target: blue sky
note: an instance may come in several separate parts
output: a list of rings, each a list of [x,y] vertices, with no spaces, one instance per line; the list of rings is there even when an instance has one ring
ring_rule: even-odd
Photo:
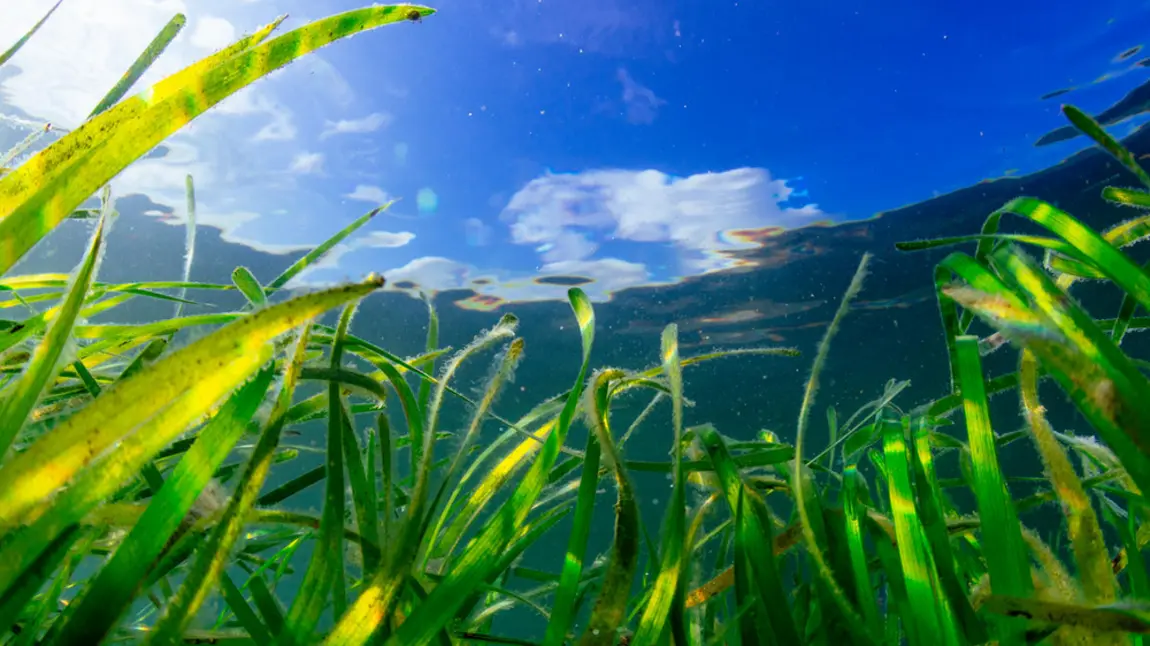
[[[1024,174],[1055,163],[1087,144],[1080,138],[1035,148],[1038,137],[1064,124],[1057,106],[1064,100],[1097,113],[1149,78],[1145,51],[1118,61],[1150,28],[1150,1],[1100,0],[1086,6],[1051,2],[859,3],[672,2],[652,0],[448,0],[424,23],[390,26],[335,44],[232,97],[168,141],[163,155],[135,164],[112,184],[117,194],[142,193],[182,214],[184,174],[195,175],[201,223],[221,229],[227,239],[279,254],[312,246],[385,198],[402,198],[303,280],[309,284],[357,277],[371,270],[433,290],[468,288],[510,301],[564,298],[565,286],[533,283],[539,275],[578,275],[594,279],[585,289],[597,300],[626,287],[672,281],[733,266],[725,252],[753,245],[741,231],[861,218],[1011,172]],[[0,78],[0,110],[10,127],[29,128],[47,119],[62,127],[75,126],[175,11],[188,15],[188,25],[145,81],[151,83],[286,12],[288,30],[308,19],[363,6],[353,1],[67,0]],[[51,0],[28,0],[3,8],[0,39],[11,43],[51,5]],[[1122,135],[1143,121],[1133,118],[1111,129]],[[1062,97],[1043,100],[1041,95],[1072,86]]]

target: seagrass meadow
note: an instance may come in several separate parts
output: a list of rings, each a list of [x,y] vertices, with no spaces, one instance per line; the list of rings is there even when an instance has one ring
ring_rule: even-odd
[[[580,288],[569,289],[570,333],[581,344],[581,364],[549,366],[570,384],[513,418],[501,414],[501,399],[529,345],[510,312],[461,348],[442,347],[437,311],[428,300],[425,351],[404,357],[350,331],[358,305],[386,284],[384,275],[301,294],[283,287],[388,206],[368,212],[266,283],[239,266],[228,285],[191,281],[195,226],[194,179],[187,178],[188,251],[182,281],[101,282],[100,266],[117,211],[107,183],[123,169],[222,99],[308,52],[360,31],[434,16],[426,6],[372,6],[325,18],[275,37],[279,20],[133,96],[128,91],[185,24],[177,15],[78,128],[4,173],[0,183],[0,637],[5,644],[582,644],[778,644],[1143,644],[1150,632],[1150,578],[1145,561],[1150,509],[1150,364],[1123,348],[1130,334],[1150,324],[1150,272],[1127,252],[1150,233],[1150,177],[1128,150],[1072,105],[1062,113],[1144,187],[1107,187],[1098,198],[1130,207],[1131,219],[1098,232],[1041,198],[1018,196],[987,215],[982,229],[962,236],[899,243],[902,253],[955,246],[933,270],[950,391],[911,409],[899,404],[905,385],[892,373],[879,398],[844,417],[817,396],[824,366],[866,280],[871,255],[864,254],[813,354],[776,346],[688,354],[674,323],[662,330],[657,365],[635,371],[594,364],[597,312]],[[787,396],[802,399],[793,426],[734,440],[714,424],[686,425],[684,372],[728,360],[753,361],[765,372],[802,363],[804,377]],[[88,246],[72,274],[13,274],[16,263],[62,223],[78,219],[92,225]],[[1110,283],[1119,295],[1110,318],[1097,318],[1072,296],[1086,281]],[[87,320],[145,300],[172,314],[133,324],[94,324]],[[655,526],[640,511],[653,505],[634,481],[651,473],[669,479]],[[1041,478],[1015,478],[1000,456],[1022,444],[1041,466]],[[233,311],[184,314],[199,298],[225,292],[244,298]],[[1015,400],[1025,424],[1004,428],[989,414],[991,398]],[[627,455],[640,425],[645,442],[660,442],[665,458],[643,461]],[[531,615],[546,627],[538,636],[513,634],[500,616]],[[1077,409],[1072,431],[1052,422],[1045,406],[1068,401]],[[490,365],[479,393],[455,383],[461,368]],[[611,415],[625,398],[645,404],[628,425]],[[277,478],[308,451],[321,456],[319,467]],[[294,443],[304,424],[323,427],[321,447]],[[323,492],[318,512],[302,512],[294,502],[306,490]],[[521,556],[539,545],[553,546],[542,567],[525,566]],[[1053,525],[1040,527],[1026,520],[1040,507],[1053,511]],[[993,375],[983,360],[1011,355],[1010,369]],[[602,554],[591,548],[595,529],[611,534]],[[5,166],[33,145],[33,135],[3,157]],[[451,405],[467,412],[459,425],[442,421]],[[830,440],[813,447],[807,431],[816,425]],[[40,25],[0,57],[2,67]]]

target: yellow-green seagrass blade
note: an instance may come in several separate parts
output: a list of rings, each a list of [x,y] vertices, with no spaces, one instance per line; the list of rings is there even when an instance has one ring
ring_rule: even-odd
[[[26,450],[0,468],[0,535],[15,523],[26,522],[30,511],[45,498],[73,479],[80,470],[90,465],[139,426],[152,418],[198,383],[219,378],[233,362],[258,353],[264,344],[297,325],[332,308],[362,297],[382,286],[382,278],[374,277],[362,283],[347,285],[307,294],[262,310],[231,323],[108,388],[89,405],[41,437]],[[186,404],[207,413],[217,401],[193,401]],[[186,429],[173,427],[154,430],[173,439]],[[234,387],[251,375],[232,375]],[[115,452],[106,459],[115,459]]]
[[[55,316],[49,329],[33,353],[28,366],[0,405],[0,461],[6,453],[40,396],[46,384],[52,379],[58,368],[65,349],[70,341],[75,323],[82,309],[94,279],[103,244],[106,218],[102,217],[93,236],[85,258],[62,305],[54,310]]]
[[[352,34],[395,22],[430,15],[434,10],[411,5],[371,6],[318,20],[264,43],[256,44],[271,31],[266,29],[168,78],[96,116],[0,180],[0,274],[6,273],[23,254],[64,219],[96,190],[161,141],[222,100],[260,78],[310,52]]]

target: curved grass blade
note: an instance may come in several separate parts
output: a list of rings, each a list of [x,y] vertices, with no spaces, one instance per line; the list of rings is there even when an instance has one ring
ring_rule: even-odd
[[[464,474],[459,485],[445,504],[434,529],[429,536],[429,546],[426,551],[429,559],[442,559],[455,552],[459,542],[490,501],[495,497],[526,462],[533,455],[543,447],[547,437],[558,425],[557,415],[540,426],[531,439],[525,439],[485,473],[482,482],[470,489],[467,499],[457,508],[455,501],[463,486],[486,460],[507,440],[512,438],[514,431],[504,433],[476,459]],[[533,416],[529,414],[525,420],[520,420],[519,425],[527,424]],[[443,528],[450,515],[453,519],[450,524]]]
[[[878,634],[880,630],[878,608],[871,581],[862,535],[861,522],[865,514],[861,495],[866,491],[866,483],[855,464],[851,463],[844,467],[843,476],[844,489],[843,494],[843,507],[848,547],[855,588],[855,596],[861,609],[863,617],[873,634]]]
[[[515,370],[523,356],[525,344],[522,338],[514,338],[498,363],[498,367],[484,389],[484,394],[472,415],[471,421],[448,468],[444,473],[440,484],[430,504],[427,508],[428,512],[423,522],[424,526],[420,531],[421,543],[428,544],[429,549],[433,546],[427,542],[426,535],[435,509],[437,509],[447,489],[448,484],[453,482],[470,450],[477,438],[487,413],[504,386],[513,376]],[[505,332],[497,328],[491,336],[495,339],[506,336]],[[440,384],[446,384],[447,374]]]
[[[1106,229],[1101,233],[1101,237],[1113,246],[1120,249],[1134,244],[1150,236],[1150,216],[1144,216],[1123,222]],[[1047,263],[1050,269],[1066,275],[1058,277],[1059,285],[1064,289],[1068,287],[1075,278],[1104,278],[1105,276],[1098,268],[1088,261],[1084,263],[1066,256],[1047,253]]]
[[[101,113],[122,99],[136,82],[165,50],[186,24],[186,17],[182,14],[177,13],[156,36],[129,68],[116,84],[101,100],[88,116],[88,120]]]
[[[428,424],[422,437],[412,436],[412,449],[413,461],[413,472],[422,476],[427,475],[426,469],[432,453],[435,439],[435,429],[448,384],[464,360],[494,343],[513,336],[519,320],[511,314],[502,316],[498,323],[461,350],[449,361],[438,381],[426,412]],[[480,410],[488,408],[491,402],[486,405],[479,405]]]
[[[423,297],[428,309],[428,328],[425,346],[425,352],[429,354],[435,351],[439,344],[439,321],[432,297],[424,292]],[[418,392],[418,399],[421,410],[427,410],[431,393],[431,382],[427,380],[421,380]],[[435,373],[435,358],[432,358],[425,368],[428,373]]]
[[[394,366],[386,362],[379,362],[375,364],[383,373],[398,395],[400,400],[401,407],[408,430],[411,450],[415,451],[417,446],[421,445],[424,433],[425,416],[423,410],[419,406],[415,396],[408,383]]]
[[[747,486],[722,438],[714,428],[706,427],[702,430],[701,439],[713,463],[732,514],[738,513],[739,507],[745,507],[742,526],[734,530],[746,533],[744,539],[754,578],[750,584],[763,603],[770,632],[760,636],[763,644],[801,644],[790,603],[784,589],[772,547],[774,543],[773,520],[765,503],[754,490]]]
[[[770,644],[775,642],[775,636],[767,619],[769,615],[763,596],[755,590],[753,568],[748,556],[749,545],[756,537],[747,532],[745,489],[740,488],[735,508],[733,521],[735,530],[733,540],[734,562],[732,569],[735,591],[734,598],[740,639],[743,646],[754,644]]]
[[[617,631],[624,621],[629,593],[633,584],[639,549],[639,512],[631,482],[612,438],[608,420],[611,382],[624,377],[624,372],[617,370],[604,370],[595,376],[587,394],[589,401],[587,408],[590,424],[598,439],[606,465],[614,474],[617,491],[616,516],[612,550],[600,588],[600,593],[579,643],[583,646],[613,646],[617,641]]]
[[[1036,311],[1052,323],[1066,339],[1067,343],[1043,343],[1023,338],[1024,345],[1035,352],[1104,440],[1113,450],[1140,490],[1150,492],[1150,410],[1139,402],[1150,401],[1150,383],[1134,364],[1076,303],[1059,290],[1050,278],[1023,256],[1009,249],[1001,249],[991,258],[997,270],[1019,288]]]
[[[6,455],[13,441],[45,388],[54,377],[60,366],[61,360],[70,342],[74,325],[93,282],[102,252],[107,218],[101,218],[93,235],[86,254],[66,298],[55,314],[51,326],[29,360],[28,366],[12,388],[8,390],[0,407],[0,460]]]
[[[1041,236],[995,233],[981,233],[966,235],[931,239],[900,242],[894,244],[897,250],[910,252],[920,251],[961,244],[969,242],[989,243],[1011,242],[1027,244],[1067,256],[1080,263],[1089,262],[1075,246],[1062,239]]]
[[[1140,208],[1150,208],[1150,192],[1111,186],[1103,188],[1102,197],[1107,200],[1118,204]]]
[[[407,19],[408,11],[430,16],[433,10],[407,5],[363,8],[319,20],[264,43],[236,52],[230,48],[162,81],[146,91],[122,102],[90,120],[0,180],[0,274],[6,273],[30,248],[72,212],[89,195],[162,140],[223,99],[306,53],[358,32]]]
[[[342,439],[344,454],[356,517],[356,525],[362,538],[359,545],[364,573],[373,573],[379,565],[379,557],[371,552],[367,545],[380,545],[379,523],[375,473],[375,434],[369,430],[368,450],[365,455],[361,450],[358,438],[350,422],[353,417],[349,415],[343,427]],[[367,461],[366,471],[363,461],[366,457]]]
[[[687,593],[685,599],[685,608],[690,609],[707,603],[730,588],[735,584],[735,566],[730,566],[705,583]],[[782,533],[775,536],[772,553],[775,557],[781,556],[797,544],[801,539],[801,527],[797,524],[793,524]],[[719,490],[721,495],[722,490],[720,485]]]
[[[955,356],[954,339],[963,334],[969,325],[965,316],[960,316],[955,301],[945,290],[952,280],[954,274],[962,275],[962,270],[966,267],[984,269],[971,258],[962,253],[952,253],[936,267],[934,273],[935,291],[946,343],[951,375],[951,391],[958,392],[959,382],[957,363]]]
[[[439,380],[418,367],[417,364],[429,361],[446,353],[450,349],[442,349],[435,352],[423,355],[409,362],[396,355],[353,335],[349,335],[347,341],[347,350],[381,369],[386,363],[399,374],[410,372],[422,380],[437,383]],[[445,391],[471,406],[477,405],[475,401],[450,386],[446,386]],[[511,422],[493,412],[488,412],[490,417],[526,435],[530,435]],[[332,329],[322,325],[317,325],[317,329],[328,332]],[[325,335],[317,335],[321,340]]]
[[[77,542],[81,542],[84,532],[80,526],[73,524],[49,543],[39,546],[38,554],[31,562],[26,572],[0,595],[0,619],[6,627],[13,626],[24,609],[43,586],[44,581],[49,578],[67,556]]]
[[[297,595],[286,617],[284,629],[277,642],[285,646],[314,643],[313,633],[329,596],[334,595],[336,614],[341,614],[340,601],[346,606],[343,551],[341,541],[346,503],[345,495],[343,435],[350,432],[339,384],[328,382],[328,426],[326,435],[325,470],[325,486],[322,518],[309,563]],[[330,364],[333,369],[340,367],[343,359],[344,341],[357,303],[353,302],[345,305],[339,319],[332,345]]]
[[[251,590],[252,599],[271,635],[275,635],[282,630],[284,621],[283,609],[279,601],[272,593],[268,587],[262,570],[258,570],[250,575],[245,585]],[[291,541],[283,551],[290,550],[294,546],[299,544],[298,539]],[[284,562],[290,562],[290,557],[286,557]]]
[[[61,596],[70,584],[74,573],[82,560],[88,555],[96,536],[96,532],[89,531],[81,533],[80,538],[76,540],[68,558],[64,562],[63,566],[58,569],[51,585],[39,598],[39,604],[32,619],[22,625],[27,638],[16,642],[16,646],[33,646],[40,634],[40,627],[47,618],[48,614],[60,607]],[[61,622],[58,616],[41,643],[49,641]],[[11,621],[0,625],[12,625]],[[70,537],[65,537],[65,542],[70,541]],[[5,615],[0,611],[0,618]]]
[[[379,438],[380,464],[380,493],[382,505],[382,523],[381,536],[388,537],[392,535],[393,507],[394,458],[392,453],[393,441],[391,427],[386,413],[380,413],[376,417]]]
[[[568,539],[566,554],[543,642],[544,646],[560,646],[565,643],[576,611],[576,602],[583,573],[583,566],[591,530],[592,514],[600,478],[600,464],[601,452],[597,433],[588,433],[584,454],[571,533]]]
[[[301,378],[305,380],[321,380],[330,382],[346,388],[353,393],[374,398],[382,405],[386,400],[386,389],[381,383],[364,374],[352,370],[341,368],[332,368],[306,367],[303,372]]]
[[[684,534],[686,530],[686,484],[683,466],[683,387],[678,342],[678,327],[672,323],[664,329],[661,342],[663,368],[671,391],[672,409],[672,492],[662,530],[661,561],[658,573],[632,642],[641,646],[658,643],[669,619],[672,623],[671,629],[677,643],[686,643],[686,633],[682,612],[685,590],[682,579],[686,569]]]
[[[241,292],[248,301],[249,305],[256,308],[263,307],[267,302],[265,291],[253,274],[245,267],[237,267],[232,273],[232,280],[237,289]]]
[[[1103,512],[1109,524],[1116,529],[1124,546],[1117,557],[1113,560],[1113,568],[1116,574],[1124,571],[1127,575],[1127,588],[1131,597],[1145,599],[1150,598],[1150,572],[1142,553],[1144,542],[1139,540],[1138,534],[1146,532],[1137,514],[1127,511],[1125,519],[1121,518],[1121,514],[1109,504],[1104,503]]]
[[[931,446],[931,430],[923,418],[912,418],[909,424],[913,450],[908,453],[911,472],[917,494],[917,511],[934,558],[939,583],[967,643],[978,644],[986,643],[989,638],[983,623],[978,617],[968,598],[968,591],[957,568],[946,520],[944,496],[935,471]]]
[[[429,362],[445,353],[450,349],[442,349],[422,355],[409,362],[396,355],[353,335],[348,336],[348,351],[382,369],[382,363],[388,363],[401,372],[410,372],[422,380],[436,383],[440,381],[417,366]],[[542,446],[543,442],[517,424],[489,410],[487,416],[505,425],[524,437],[531,438],[538,446]],[[471,406],[477,406],[476,401],[448,385],[444,391]],[[565,446],[560,446],[559,451],[581,458],[578,451]],[[330,328],[323,325],[317,325],[318,329],[328,332]],[[323,334],[316,337],[323,338]]]
[[[378,214],[387,210],[394,201],[394,199],[384,205],[371,210],[350,223],[334,235],[315,247],[304,256],[287,268],[264,288],[264,293],[268,294],[282,287],[310,266],[321,259],[334,247],[368,222]],[[381,7],[381,9],[392,9],[389,7]]]
[[[539,455],[520,484],[476,537],[468,544],[460,558],[423,603],[413,611],[385,643],[389,646],[427,642],[448,622],[469,595],[490,575],[491,563],[510,541],[516,530],[521,527],[544,486],[572,421],[586,376],[594,334],[594,316],[591,304],[581,289],[573,288],[567,292],[581,332],[583,348],[581,369],[554,430],[547,438]],[[382,589],[382,579],[376,577],[339,622],[325,643],[356,645],[365,643],[384,616],[384,610],[390,603],[387,590]]]
[[[818,389],[818,379],[829,353],[830,343],[837,331],[842,319],[849,310],[850,304],[860,291],[866,276],[870,255],[864,254],[832,320],[820,343],[804,393],[797,425],[794,464],[792,468],[791,488],[808,553],[826,591],[846,620],[852,632],[867,642],[875,643],[860,615],[852,606],[836,580],[816,537],[811,514],[807,507],[809,501],[803,492],[804,486],[813,483],[807,471],[802,452],[811,407]]]
[[[273,372],[265,368],[252,380],[234,393],[227,404],[197,437],[196,441],[152,500],[138,521],[79,599],[72,604],[73,610],[57,638],[57,643],[67,644],[102,640],[126,610],[151,564],[155,562],[165,546],[181,525],[213,473],[223,461],[244,432],[271,384]]]
[[[260,44],[283,21],[283,16],[252,35],[247,36],[218,52],[153,85],[149,91],[121,103],[93,118],[89,119],[67,137],[69,144],[61,147],[60,142],[42,151],[0,182],[0,213],[6,213],[27,199],[46,184],[64,176],[75,161],[91,158],[91,152],[108,141],[111,136],[124,130],[123,123],[138,122],[140,117],[152,106],[180,91],[189,78],[197,77],[220,66],[234,56]]]
[[[1123,252],[1097,233],[1069,214],[1043,201],[1026,197],[1021,197],[1012,200],[998,210],[997,214],[1013,213],[1043,226],[1066,240],[1104,276],[1115,283],[1146,309],[1150,309],[1150,277]],[[989,247],[981,257],[989,259],[992,251]]]
[[[24,517],[31,508],[67,482],[81,469],[89,465],[114,444],[198,382],[247,355],[256,354],[267,342],[298,324],[300,320],[315,316],[331,308],[367,295],[383,285],[382,277],[373,277],[364,283],[342,286],[301,296],[240,319],[162,359],[104,391],[103,395],[40,438],[26,450],[0,468],[0,527],[10,526]],[[205,412],[214,402],[195,402],[196,407]],[[162,429],[173,439],[183,428]]]
[[[63,0],[57,0],[50,10],[27,32],[22,37],[0,56],[0,67],[14,56],[22,47],[42,26],[58,8]]]
[[[1072,105],[1065,104],[1061,106],[1063,113],[1076,128],[1096,142],[1100,146],[1109,153],[1138,178],[1145,186],[1150,187],[1150,176],[1137,162],[1134,156],[1120,143],[1105,131],[1100,124],[1091,117]]]
[[[273,506],[322,481],[326,474],[326,467],[321,465],[310,470],[272,489],[261,495],[256,503],[261,506]]]
[[[942,643],[948,646],[959,644],[955,619],[938,579],[934,555],[918,517],[910,476],[908,450],[904,436],[905,426],[892,420],[884,422],[884,453],[886,460],[890,502],[897,538],[897,548],[909,604],[903,608],[903,619],[912,644]]]
[[[251,607],[243,596],[242,592],[235,584],[226,572],[221,572],[220,578],[221,590],[228,607],[254,643],[271,643],[272,636],[269,628]]]
[[[437,466],[432,463],[434,434],[424,432],[422,427],[425,417],[408,386],[393,365],[382,362],[376,365],[384,372],[400,394],[409,427],[413,457],[413,479],[415,483],[407,513],[396,541],[397,546],[389,555],[389,559],[373,578],[372,586],[380,596],[380,617],[364,637],[374,632],[379,620],[391,612],[393,603],[421,543],[430,517],[424,517],[431,471]],[[509,314],[489,331],[478,338],[458,353],[449,364],[438,384],[433,402],[426,415],[427,424],[432,428],[448,382],[459,366],[467,357],[494,342],[513,334],[517,319]],[[493,398],[495,393],[489,392],[480,408],[480,415]]]
[[[32,145],[46,134],[51,131],[51,124],[47,123],[41,128],[37,128],[28,134],[17,144],[0,155],[0,174],[6,172],[2,169],[8,168],[14,159],[28,150]],[[91,218],[98,217],[99,211],[92,210],[87,218]]]
[[[306,352],[312,320],[305,318],[279,394],[269,420],[252,452],[236,490],[215,527],[201,547],[182,585],[167,606],[145,643],[149,646],[174,644],[178,642],[226,565],[233,546],[239,535],[268,474],[284,425],[284,415],[289,408]],[[275,306],[264,311],[272,311],[281,306]]]
[[[212,379],[203,379],[186,390],[186,394],[143,425],[138,431],[122,440],[109,455],[94,466],[83,471],[57,495],[33,510],[36,515],[30,525],[21,527],[9,534],[0,555],[0,590],[5,589],[39,555],[40,549],[74,524],[80,522],[88,512],[115,493],[122,483],[137,475],[150,459],[197,418],[202,416],[205,407],[224,397],[241,382],[270,358],[270,349],[265,347],[217,370]]]
[[[192,315],[174,319],[169,319],[151,323],[118,325],[114,324],[77,326],[75,334],[77,338],[90,339],[98,339],[102,341],[86,346],[81,352],[82,356],[111,349],[125,341],[137,341],[142,337],[167,337],[180,330],[196,326],[208,326],[230,323],[243,318],[243,313],[230,312],[229,313]]]
[[[1137,309],[1137,305],[1129,294],[1124,294],[1117,316],[1113,319],[1110,331],[1113,340],[1115,344],[1121,344],[1125,335],[1131,328],[1135,313]],[[1143,264],[1143,270],[1150,270],[1150,263]]]
[[[63,288],[68,285],[70,278],[69,274],[59,273],[42,273],[16,276],[7,276],[0,278],[0,290],[13,291],[20,289],[40,289]],[[130,283],[94,283],[94,287],[106,292],[125,291],[136,289],[175,289],[185,287],[196,289],[219,290],[234,290],[233,286],[199,282],[186,283],[179,281],[139,281]]]
[[[1026,596],[1033,591],[1028,558],[1015,508],[999,467],[994,433],[991,428],[982,367],[976,336],[962,336],[955,340],[966,425],[974,475],[973,487],[981,522],[984,551],[992,589],[995,593],[1016,596]],[[999,639],[1012,642],[1019,638],[1018,623],[1004,623],[1000,626]]]
[[[987,611],[1010,617],[1020,617],[1054,624],[1087,627],[1099,632],[1126,632],[1146,635],[1150,633],[1150,606],[1144,601],[1129,602],[1093,607],[1076,604],[999,595],[990,595],[982,605]]]
[[[368,594],[375,593],[378,597],[373,599],[379,606],[377,622],[393,610],[392,605],[411,568],[411,562],[418,554],[430,517],[427,511],[428,491],[433,468],[434,430],[448,383],[463,362],[469,357],[494,343],[513,335],[518,321],[514,316],[505,315],[493,328],[481,335],[457,353],[447,365],[438,383],[426,414],[427,426],[422,438],[412,435],[411,444],[414,464],[413,476],[415,484],[399,534],[385,564],[373,578],[369,589],[356,602],[357,607]],[[489,388],[473,422],[477,426],[485,410],[492,402],[495,392]],[[443,628],[442,623],[424,637],[429,640]],[[377,626],[372,625],[364,637],[368,638]],[[497,388],[502,382],[498,376],[492,384]],[[404,626],[412,625],[410,618],[404,621]]]
[[[1020,389],[1024,412],[1031,430],[1031,434],[1067,521],[1067,532],[1077,565],[1085,601],[1091,604],[1105,604],[1117,599],[1117,584],[1111,566],[1101,528],[1090,501],[1066,453],[1056,439],[1038,399],[1037,360],[1029,350],[1023,350],[1020,374]]]
[[[42,332],[49,321],[57,316],[62,306],[58,305],[25,320],[18,325],[22,327],[13,327],[0,338],[0,352],[6,352],[18,344]],[[113,309],[134,297],[129,294],[121,294],[93,303],[90,298],[86,307],[81,311],[80,317],[89,317]],[[73,328],[75,335],[78,336],[83,328],[78,326]],[[11,354],[6,358],[11,359]]]
[[[539,518],[526,522],[524,527],[516,529],[509,544],[493,561],[491,565],[491,573],[508,573],[516,559],[520,557],[526,549],[537,543],[540,537],[549,530],[569,513],[570,501],[566,501],[541,514]],[[469,609],[474,607],[482,593],[483,588],[491,588],[490,584],[484,584],[471,595],[462,605],[462,609]],[[522,570],[517,568],[516,572],[521,574]]]

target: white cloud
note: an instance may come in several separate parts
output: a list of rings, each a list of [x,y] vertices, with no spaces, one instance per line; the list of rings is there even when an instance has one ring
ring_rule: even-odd
[[[564,261],[545,264],[539,273],[544,276],[577,276],[589,278],[593,281],[581,287],[589,294],[593,294],[598,298],[605,298],[614,292],[631,287],[650,283],[651,276],[645,265],[616,258],[605,258],[594,260]],[[565,294],[567,287],[559,285],[560,290]],[[522,300],[526,295],[519,296]]]
[[[565,262],[579,260],[589,257],[597,250],[599,245],[588,238],[585,234],[573,231],[566,230],[560,232],[551,240],[538,248],[541,258],[547,263]]]
[[[291,112],[285,108],[265,100],[265,106],[264,111],[270,115],[271,121],[263,126],[252,138],[256,141],[289,141],[296,137],[297,131],[292,121]]]
[[[575,276],[585,278],[591,281],[580,286],[592,301],[601,302],[608,300],[613,293],[636,286],[651,284],[651,275],[643,264],[612,258],[583,261],[569,261],[546,264],[537,272],[529,276],[519,275],[504,271],[481,271],[473,265],[442,257],[429,256],[416,259],[401,267],[382,272],[391,285],[409,280],[423,291],[433,292],[460,289],[471,289],[483,296],[494,297],[510,302],[522,302],[560,300],[566,300],[568,287],[562,284],[539,283],[536,278],[551,276]],[[489,279],[488,284],[476,285],[473,281],[481,277]]]
[[[422,290],[431,292],[462,288],[466,286],[475,268],[469,265],[443,257],[423,257],[412,261],[401,267],[381,272],[391,286],[404,281],[412,281]],[[318,263],[313,264],[290,281],[287,287],[291,288],[320,286],[341,280],[332,275],[331,269],[337,268],[341,258],[354,249],[354,245],[342,244],[334,248]],[[329,270],[324,278],[317,279],[314,274],[323,269]]]
[[[411,281],[424,291],[438,291],[465,288],[475,270],[473,266],[443,257],[428,256],[416,259],[401,267],[383,273],[389,283],[393,284],[405,281]]]
[[[191,36],[191,44],[202,49],[215,51],[223,48],[237,41],[237,30],[228,20],[210,15],[198,19]]]
[[[522,39],[516,31],[508,29],[504,29],[493,26],[488,32],[497,39],[504,45],[510,47],[516,47],[522,43]]]
[[[440,256],[424,256],[398,267],[381,271],[392,288],[407,281],[414,285],[413,294],[418,291],[433,293],[451,290],[472,290],[480,296],[513,303],[567,300],[567,284],[539,282],[539,278],[554,276],[585,278],[589,281],[580,286],[592,301],[599,302],[608,301],[615,292],[634,287],[655,284],[645,265],[616,258],[548,263],[532,274],[502,270],[482,270],[471,264]],[[340,245],[321,261],[296,277],[288,287],[314,287],[349,278],[350,272],[339,279],[338,260],[356,247],[367,246],[359,242],[348,246]],[[484,309],[492,302],[481,300],[459,303],[459,307]],[[380,272],[380,268],[356,265],[357,272],[364,275],[370,268]],[[312,271],[317,268],[328,270],[325,276],[317,279]],[[482,284],[475,283],[482,278]]]
[[[358,239],[352,244],[357,247],[396,248],[404,246],[410,242],[416,237],[414,233],[404,231],[404,232],[373,231]]]
[[[325,100],[331,100],[338,106],[345,107],[353,101],[355,93],[348,81],[334,66],[322,57],[319,53],[314,52],[297,60],[293,65],[299,67],[301,71],[306,72],[308,78],[317,84]]]
[[[339,244],[328,251],[321,260],[311,265],[291,282],[289,286],[294,287],[312,284],[311,278],[313,273],[318,270],[328,270],[338,268],[343,257],[356,250],[368,248],[398,248],[406,245],[416,238],[415,234],[410,232],[373,231],[365,235],[359,236]]]
[[[658,108],[667,102],[657,96],[651,89],[636,82],[624,68],[618,68],[616,77],[623,86],[622,99],[626,107],[628,121],[634,124],[649,124],[653,122],[657,114]]]
[[[579,286],[592,301],[601,302],[609,300],[613,294],[628,288],[656,284],[645,265],[617,258],[602,258],[589,260],[564,261],[544,264],[529,280],[503,278],[477,288],[473,285],[467,285],[483,295],[494,297],[513,303],[540,301],[562,301],[567,299],[568,285],[541,283],[537,279],[551,276],[580,277],[590,281]],[[468,278],[478,273],[472,269]]]
[[[177,12],[186,12],[185,3],[179,0],[160,0],[144,3],[125,0],[107,0],[103,2],[64,3],[6,66],[18,67],[20,71],[2,82],[3,102],[29,114],[68,128],[77,126],[152,39]],[[4,5],[4,20],[0,22],[0,42],[13,43],[38,21],[54,3],[50,0],[23,0]],[[145,75],[137,87],[152,83],[194,61],[197,53],[178,37]]]
[[[492,228],[486,224],[479,218],[472,217],[466,219],[463,224],[464,228],[466,245],[479,247],[484,246],[490,243],[492,235]]]
[[[358,134],[374,132],[388,125],[392,119],[391,115],[380,112],[376,112],[359,119],[332,121],[326,121],[325,126],[320,136],[321,139],[338,134]]]
[[[578,5],[579,11],[570,11],[571,3],[530,0],[516,0],[499,3],[500,10],[489,17],[502,25],[490,32],[495,38],[507,41],[507,29],[514,25],[516,30],[513,42],[558,45],[619,58],[624,58],[634,51],[661,51],[667,41],[662,37],[671,19],[670,8],[677,5],[659,0],[582,0]]]
[[[247,116],[265,115],[270,119],[251,138],[256,141],[291,141],[298,135],[291,110],[269,96],[265,88],[255,85],[243,89],[228,97],[212,108],[210,115]]]
[[[379,204],[385,203],[390,199],[388,194],[382,189],[376,186],[364,185],[357,185],[353,191],[345,196],[350,199],[364,201]]]
[[[537,246],[548,263],[583,260],[593,253],[594,236],[644,243],[670,243],[678,249],[684,268],[698,273],[733,265],[721,252],[756,247],[755,242],[738,237],[736,231],[805,224],[824,215],[814,204],[798,208],[783,206],[793,191],[784,180],[772,179],[768,171],[757,168],[741,168],[719,173],[704,173],[678,179],[658,171],[600,170],[574,174],[549,174],[531,181],[512,197],[500,217],[509,223],[514,243]]]
[[[317,174],[323,172],[324,154],[316,152],[301,152],[294,157],[289,168],[289,172],[300,174]]]

